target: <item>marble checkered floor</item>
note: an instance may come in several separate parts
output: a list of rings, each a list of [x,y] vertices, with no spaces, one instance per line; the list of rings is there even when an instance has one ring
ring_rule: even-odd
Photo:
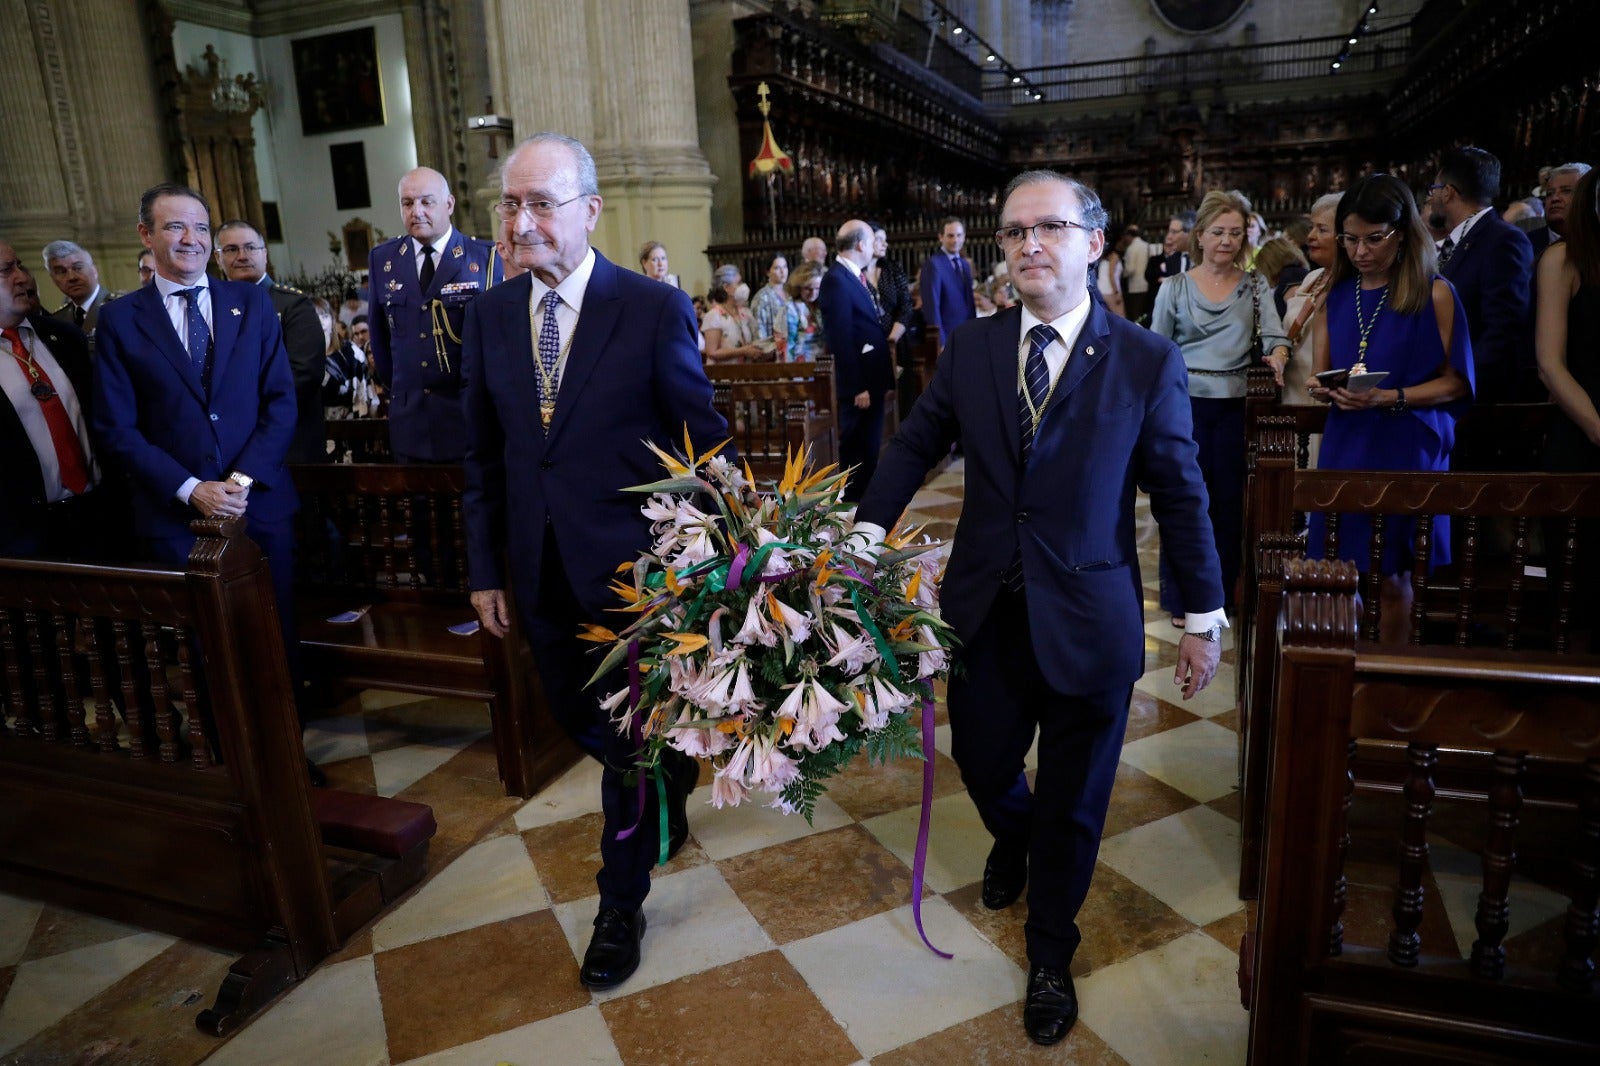
[[[1230,638],[1219,675],[1203,696],[1182,704],[1172,683],[1176,633],[1155,607],[1155,530],[1141,501],[1141,561],[1147,584],[1147,675],[1137,684],[1097,876],[1081,920],[1086,939],[1074,965],[1083,1013],[1068,1041],[1048,1051],[1028,1044],[1019,1023],[1025,973],[1021,904],[997,915],[978,902],[987,839],[949,758],[948,726],[940,725],[925,920],[932,941],[955,956],[941,962],[917,941],[908,901],[921,776],[916,764],[852,768],[818,806],[814,826],[760,807],[715,811],[703,786],[691,802],[691,843],[654,877],[641,970],[619,989],[592,995],[576,978],[596,905],[593,877],[598,865],[598,769],[583,763],[527,803],[502,796],[482,706],[369,691],[308,732],[308,750],[338,786],[431,803],[440,825],[427,882],[226,1043],[202,1036],[191,1025],[234,957],[204,946],[0,894],[0,1064],[87,1063],[362,1066],[381,1064],[761,1063],[856,1064],[1060,1062],[1141,1066],[1243,1063],[1247,1030],[1234,976],[1248,911],[1236,896],[1238,741]],[[1423,930],[1433,945],[1472,942],[1472,876],[1441,869],[1435,876],[1446,914]],[[949,535],[960,509],[962,473],[959,461],[920,493],[913,509],[935,535]],[[1382,925],[1386,894],[1354,880],[1350,926]],[[1547,930],[1560,916],[1560,898],[1530,886],[1527,924]]]

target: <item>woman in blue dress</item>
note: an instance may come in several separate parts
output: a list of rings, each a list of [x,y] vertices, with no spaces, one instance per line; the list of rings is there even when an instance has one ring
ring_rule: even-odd
[[[1360,180],[1341,199],[1335,214],[1339,249],[1325,311],[1315,322],[1314,369],[1319,372],[1362,364],[1367,372],[1388,372],[1377,386],[1362,390],[1311,388],[1313,398],[1331,403],[1318,464],[1319,469],[1448,471],[1457,420],[1472,402],[1473,379],[1471,348],[1464,310],[1452,285],[1436,274],[1436,252],[1407,185],[1393,176],[1379,173]],[[1380,606],[1383,642],[1402,643],[1408,630],[1414,520],[1390,517],[1386,522]],[[1339,556],[1366,570],[1369,565],[1370,522],[1364,516],[1343,515],[1339,527]],[[1429,565],[1436,567],[1450,561],[1450,533],[1447,517],[1434,520]],[[1324,557],[1325,522],[1313,513],[1308,536],[1308,556]]]

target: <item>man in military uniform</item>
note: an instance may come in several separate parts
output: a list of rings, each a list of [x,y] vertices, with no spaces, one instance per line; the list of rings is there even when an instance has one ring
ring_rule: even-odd
[[[288,454],[288,462],[316,462],[326,457],[324,413],[320,393],[324,371],[326,344],[314,303],[299,290],[276,284],[268,273],[265,240],[251,224],[242,220],[228,220],[215,232],[216,260],[225,279],[258,285],[267,290],[280,322],[294,380],[297,405],[296,429]]]
[[[464,236],[450,224],[455,202],[444,176],[423,166],[405,174],[398,187],[399,200],[407,235],[377,244],[369,259],[371,350],[374,370],[388,397],[391,451],[399,462],[455,463],[465,456],[466,431],[460,398],[460,361],[462,326],[467,304],[501,278],[494,243]]]
[[[89,336],[91,356],[93,352],[93,338],[100,308],[109,300],[120,294],[108,292],[100,284],[97,268],[89,252],[69,240],[56,240],[47,245],[43,253],[45,265],[54,285],[66,298],[66,302],[50,313],[55,318],[71,322]]]

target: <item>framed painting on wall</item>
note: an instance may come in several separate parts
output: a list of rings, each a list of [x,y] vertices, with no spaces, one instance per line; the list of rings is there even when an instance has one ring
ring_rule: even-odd
[[[384,125],[385,109],[374,26],[360,28],[290,41],[303,135],[307,136]]]
[[[365,271],[368,267],[369,258],[375,238],[373,226],[357,216],[346,222],[342,228],[346,255],[346,268],[353,272]]]
[[[368,208],[372,205],[363,142],[335,143],[329,146],[336,209],[341,211]]]

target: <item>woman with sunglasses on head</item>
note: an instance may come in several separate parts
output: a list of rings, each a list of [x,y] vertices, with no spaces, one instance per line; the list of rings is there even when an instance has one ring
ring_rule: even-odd
[[[1170,278],[1158,289],[1149,329],[1176,342],[1189,372],[1188,386],[1198,463],[1209,494],[1209,514],[1222,571],[1225,606],[1231,611],[1240,566],[1245,476],[1245,411],[1246,373],[1258,344],[1264,362],[1272,368],[1280,386],[1290,346],[1275,306],[1271,288],[1256,273],[1246,273],[1248,202],[1238,193],[1213,190],[1203,197],[1190,238],[1194,268]],[[1160,557],[1160,602],[1176,628],[1184,627],[1176,576],[1164,550]]]
[[[1536,349],[1539,375],[1563,417],[1554,419],[1546,444],[1545,468],[1555,472],[1600,472],[1600,171],[1599,167],[1584,174],[1574,190],[1566,217],[1564,239],[1549,246],[1536,263],[1537,298]],[[1600,650],[1600,625],[1594,625],[1596,597],[1600,592],[1600,561],[1592,549],[1579,549],[1572,602],[1589,615],[1591,650]],[[1579,545],[1596,544],[1595,522],[1588,522],[1578,530]],[[1551,529],[1546,534],[1547,552],[1554,559],[1564,530]]]
[[[1324,312],[1313,320],[1315,372],[1346,370],[1385,375],[1382,379],[1329,388],[1312,381],[1311,397],[1331,403],[1318,462],[1319,469],[1448,471],[1456,422],[1473,400],[1473,363],[1465,314],[1454,288],[1436,273],[1436,254],[1409,187],[1392,175],[1376,174],[1358,181],[1340,200],[1335,217],[1338,246]],[[1409,622],[1413,519],[1390,518],[1385,526],[1380,638],[1388,644],[1404,641]],[[1369,519],[1360,515],[1344,515],[1340,523],[1339,555],[1364,571],[1369,565]],[[1440,515],[1434,523],[1429,564],[1436,567],[1450,562],[1449,519]],[[1311,517],[1307,555],[1322,558],[1325,523],[1315,512]]]

